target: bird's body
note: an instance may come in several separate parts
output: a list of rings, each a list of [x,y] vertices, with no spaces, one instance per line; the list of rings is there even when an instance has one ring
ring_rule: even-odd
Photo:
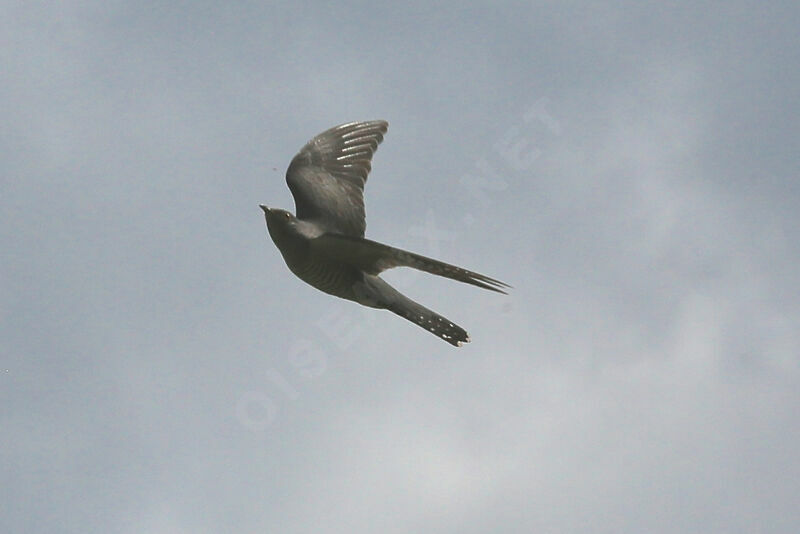
[[[323,292],[367,306],[389,310],[425,328],[456,347],[469,340],[467,333],[452,322],[404,296],[378,276],[381,271],[398,266],[407,266],[499,292],[508,285],[480,274],[363,238],[366,225],[363,198],[363,188],[371,167],[371,158],[389,126],[385,121],[368,121],[343,124],[325,131],[307,143],[292,161],[287,171],[287,182],[295,198],[297,217],[287,211],[263,207],[269,233],[291,271],[302,280]]]
[[[281,252],[288,267],[296,276],[310,285],[326,293],[349,300],[357,300],[354,286],[363,280],[363,273],[348,263],[329,258],[315,251],[312,246],[313,234],[313,227],[311,234],[305,232],[301,221],[295,219],[295,224],[291,225],[274,224],[269,227],[271,236]],[[276,226],[281,229],[277,231],[272,230]]]

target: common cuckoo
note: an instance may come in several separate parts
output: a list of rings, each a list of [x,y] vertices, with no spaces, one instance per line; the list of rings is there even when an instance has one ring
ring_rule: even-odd
[[[420,326],[457,347],[470,340],[466,331],[449,320],[406,297],[378,276],[382,271],[399,266],[406,266],[501,293],[510,286],[498,280],[462,268],[363,238],[366,226],[363,191],[371,166],[371,159],[388,128],[386,120],[344,123],[325,131],[308,142],[292,160],[286,173],[286,181],[295,201],[296,216],[285,210],[260,205],[264,212],[268,231],[290,270],[303,281],[326,293],[370,307],[388,310]]]

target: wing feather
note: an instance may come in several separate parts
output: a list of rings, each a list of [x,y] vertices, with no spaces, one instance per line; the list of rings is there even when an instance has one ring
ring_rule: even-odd
[[[312,220],[323,226],[325,230],[341,234],[362,237],[366,227],[363,194],[364,186],[371,168],[371,159],[388,129],[388,123],[383,120],[346,123],[326,130],[309,141],[292,160],[286,174],[286,180],[295,200],[296,216],[303,220]]]
[[[450,264],[363,238],[327,233],[311,240],[311,248],[322,256],[348,263],[370,274],[376,275],[386,270],[396,267],[409,267],[436,275],[448,278],[500,293],[505,293],[511,286],[494,278]]]

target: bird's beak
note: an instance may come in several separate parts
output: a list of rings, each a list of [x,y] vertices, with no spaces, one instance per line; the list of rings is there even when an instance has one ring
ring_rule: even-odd
[[[262,204],[260,204],[259,207],[263,210],[265,214],[268,214],[270,210],[268,207]]]

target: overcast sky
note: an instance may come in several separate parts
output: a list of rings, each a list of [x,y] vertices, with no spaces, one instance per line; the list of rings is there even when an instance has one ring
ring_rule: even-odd
[[[667,7],[637,2],[397,3],[301,3],[280,7],[261,2],[0,1],[0,532],[165,533],[799,532],[800,528],[800,164],[800,9],[795,2],[723,2]],[[482,272],[514,285],[509,297],[408,270],[385,274],[399,289],[466,328],[474,342],[458,350],[387,311],[367,309],[316,291],[291,275],[267,234],[259,204],[295,209],[283,176],[291,157],[310,137],[338,123],[381,118],[391,122],[366,188],[368,237]]]

